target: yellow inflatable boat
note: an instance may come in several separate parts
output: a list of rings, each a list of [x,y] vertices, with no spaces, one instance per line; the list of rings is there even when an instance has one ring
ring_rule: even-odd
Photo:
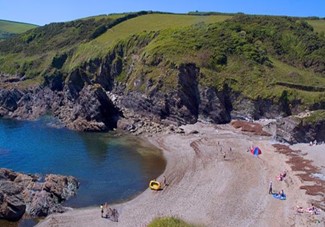
[[[162,188],[161,187],[160,182],[159,182],[155,180],[151,180],[149,184],[150,189],[154,190],[158,190]]]

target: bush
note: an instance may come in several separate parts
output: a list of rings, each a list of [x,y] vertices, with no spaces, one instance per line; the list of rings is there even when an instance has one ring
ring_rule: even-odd
[[[189,224],[185,222],[184,221],[174,217],[164,217],[162,218],[157,218],[152,221],[148,226],[149,227],[194,227],[194,225]]]

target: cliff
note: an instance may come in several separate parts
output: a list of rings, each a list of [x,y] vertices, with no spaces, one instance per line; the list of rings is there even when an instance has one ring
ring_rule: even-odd
[[[51,114],[59,119],[69,129],[84,131],[104,131],[119,127],[135,131],[151,122],[167,126],[199,122],[226,123],[235,118],[244,119],[279,118],[297,114],[306,109],[312,110],[325,108],[324,66],[325,37],[315,32],[312,26],[300,18],[276,17],[266,17],[238,15],[224,17],[212,16],[175,15],[148,13],[142,13],[130,16],[120,15],[118,22],[109,17],[99,20],[92,19],[65,23],[53,24],[35,29],[13,39],[0,43],[0,69],[1,73],[0,108],[0,116],[22,119],[35,119],[44,114]],[[187,23],[175,25],[173,19],[189,17]],[[167,21],[162,28],[153,23],[163,18]],[[149,19],[153,20],[145,27],[141,25]],[[130,32],[126,35],[122,32],[126,28]]]

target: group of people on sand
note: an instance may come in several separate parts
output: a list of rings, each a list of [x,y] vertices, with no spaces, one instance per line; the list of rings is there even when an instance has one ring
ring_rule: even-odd
[[[276,193],[273,192],[273,186],[272,181],[270,181],[269,188],[269,194],[275,195],[274,194],[280,197],[281,198],[287,197],[286,196],[283,189],[280,191]],[[276,180],[283,181],[287,175],[287,171],[285,170],[279,174],[276,178],[278,179]]]
[[[285,170],[279,174],[276,178],[278,179],[276,180],[283,181],[287,175],[287,171]],[[270,181],[269,188],[269,194],[274,194],[273,192],[272,181]],[[285,196],[283,189],[279,192],[275,194],[277,194],[281,196]]]
[[[309,207],[305,209],[303,207],[299,206],[298,205],[296,209],[297,213],[302,213],[306,212],[311,214],[318,215],[320,212],[320,210],[315,207],[313,203],[311,203],[311,207]]]
[[[285,194],[283,189],[277,193],[274,193],[273,190],[273,186],[272,181],[270,181],[269,188],[269,194],[273,194],[271,195],[275,194],[279,195],[281,197],[285,197]]]
[[[318,215],[320,212],[320,210],[315,207],[313,203],[311,203],[311,207],[304,209],[300,206],[296,206],[298,207],[296,209],[297,213],[302,213],[307,212],[311,214]],[[281,198],[286,197],[286,196],[283,189],[281,191],[273,193],[273,186],[272,181],[270,181],[269,188],[269,194],[275,195],[280,197]],[[287,175],[287,171],[285,170],[277,176],[277,180],[281,181],[285,180],[284,179]]]
[[[118,217],[119,215],[116,209],[113,209],[109,207],[107,201],[105,204],[101,204],[100,206],[101,214],[101,218],[106,218],[111,220],[115,222],[118,222]]]

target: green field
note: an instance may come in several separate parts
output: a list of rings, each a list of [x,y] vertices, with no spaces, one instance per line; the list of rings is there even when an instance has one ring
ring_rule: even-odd
[[[0,20],[0,30],[5,32],[14,33],[18,33],[16,34],[22,33],[30,29],[37,27],[37,25],[30,24],[26,23],[14,22],[12,21]]]
[[[206,16],[188,15],[164,14],[148,14],[131,19],[119,24],[94,40],[88,43],[82,44],[78,47],[76,52],[71,62],[71,67],[73,68],[78,65],[82,62],[99,56],[102,57],[119,41],[127,38],[134,34],[137,34],[143,32],[155,31],[159,31],[171,28],[175,29],[192,25],[197,24],[205,23],[206,24],[221,22],[227,19],[231,18],[231,16],[223,15],[210,15]]]
[[[315,31],[320,33],[323,32],[325,33],[325,21],[324,19],[320,20],[322,19],[318,20],[307,20],[308,23],[313,26],[313,27]]]
[[[4,20],[0,20],[0,40],[3,39],[12,34],[19,34],[24,32],[30,29],[37,27],[37,25],[30,24],[17,22],[10,21]]]

